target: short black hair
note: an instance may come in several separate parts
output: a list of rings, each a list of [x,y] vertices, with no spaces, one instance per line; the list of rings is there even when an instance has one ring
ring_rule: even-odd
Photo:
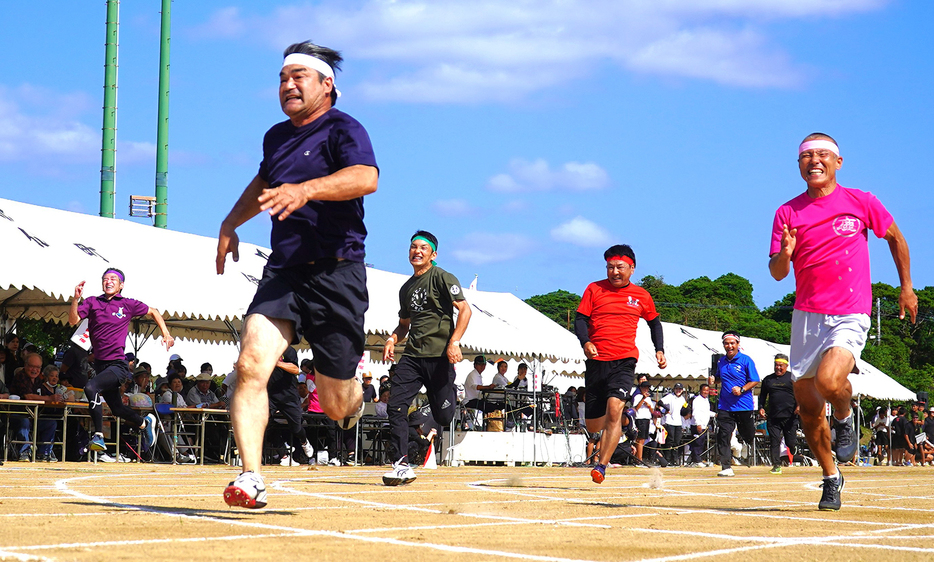
[[[486,358],[483,355],[479,355],[474,358],[474,364],[475,366],[486,362]]]
[[[837,145],[839,150],[839,144],[834,138],[827,134],[820,132],[815,132],[806,136],[802,141],[802,143],[810,140],[821,139],[826,139],[832,142]]]
[[[523,362],[524,363],[520,363],[517,367],[517,370],[523,369],[528,370],[528,365]]]
[[[283,59],[292,53],[297,53],[309,55],[319,59],[326,63],[336,72],[340,69],[340,65],[343,60],[342,56],[339,51],[318,45],[309,40],[302,42],[293,44],[286,48],[283,54]],[[336,85],[332,88],[331,95],[331,107],[335,105],[338,97]],[[322,73],[317,71],[320,83],[326,78]]]
[[[212,365],[208,362],[206,362],[202,364],[200,368],[200,372],[204,372],[208,370],[214,371]]]
[[[629,257],[633,262],[633,268],[636,264],[636,258],[634,252],[630,246],[626,244],[619,244],[609,247],[604,253],[604,259],[607,260],[614,256],[622,256]]]
[[[19,337],[16,333],[10,332],[8,332],[4,337],[4,344],[8,344],[15,339],[19,339]]]
[[[305,358],[301,362],[300,367],[303,368],[307,367],[312,370],[314,369],[313,361],[310,359]]]
[[[174,379],[182,380],[184,378],[178,373],[173,373],[167,377],[166,382],[170,385]]]
[[[418,230],[410,239],[410,241],[414,241],[418,237],[423,237],[432,243],[434,246],[435,251],[437,251],[438,245],[438,241],[436,237],[431,233],[427,231],[423,230]]]

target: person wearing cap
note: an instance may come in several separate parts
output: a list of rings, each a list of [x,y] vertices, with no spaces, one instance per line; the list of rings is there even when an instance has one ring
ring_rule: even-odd
[[[303,336],[312,348],[320,406],[327,415],[349,429],[362,414],[362,390],[355,378],[357,364],[365,350],[364,314],[368,307],[365,256],[364,196],[377,191],[378,169],[368,133],[358,121],[334,107],[340,93],[335,86],[335,73],[343,59],[338,51],[306,41],[288,46],[279,73],[279,103],[288,119],[269,128],[263,140],[263,159],[257,173],[220,226],[215,269],[223,275],[227,253],[239,260],[239,241],[236,229],[255,215],[266,211],[272,219],[271,252],[255,296],[245,316],[237,368],[239,379],[231,406],[232,425],[243,463],[243,474],[225,490],[225,501],[232,506],[259,508],[266,504],[265,486],[260,475],[263,436],[268,418],[266,388],[272,369],[287,346],[297,344]]]
[[[187,403],[193,407],[216,408],[222,408],[224,404],[210,388],[212,380],[212,373],[203,371],[195,377],[195,385],[190,388],[185,398]]]
[[[443,427],[449,425],[453,419],[457,400],[456,396],[454,364],[463,360],[460,341],[466,330],[472,314],[457,278],[436,265],[438,239],[430,232],[419,230],[410,239],[408,258],[414,274],[401,286],[399,293],[400,308],[398,324],[384,345],[383,361],[395,360],[395,345],[407,338],[407,343],[392,379],[388,408],[391,441],[399,458],[393,464],[392,470],[383,475],[383,484],[392,486],[410,483],[417,477],[410,466],[407,453],[409,435],[407,417],[409,407],[423,385],[426,389],[434,420]]]
[[[675,383],[672,392],[663,397],[660,401],[660,408],[664,413],[662,422],[667,433],[664,454],[669,466],[674,466],[680,464],[682,447],[680,445],[682,440],[683,426],[683,413],[688,407],[687,401],[684,395],[684,388],[682,383]]]
[[[362,380],[363,402],[378,402],[378,397],[376,389],[372,383],[372,373],[367,372],[362,375]]]
[[[141,365],[134,370],[132,381],[126,386],[126,394],[149,393],[151,392],[150,384],[151,380],[151,376],[149,371],[143,366]]]
[[[722,470],[717,475],[723,477],[731,477],[735,475],[732,466],[732,456],[731,443],[734,430],[738,431],[739,436],[748,446],[752,446],[755,432],[754,403],[752,390],[759,384],[760,378],[753,360],[747,355],[740,351],[740,336],[735,330],[722,333],[722,344],[726,353],[718,361],[715,377],[721,384],[716,419],[718,427],[717,438],[718,451]]]
[[[80,282],[75,288],[69,311],[69,323],[74,326],[87,317],[89,335],[93,347],[95,376],[87,382],[84,388],[94,432],[89,444],[89,450],[106,453],[106,446],[103,439],[103,418],[102,405],[105,400],[114,415],[124,419],[142,430],[144,446],[148,446],[154,438],[154,417],[151,413],[144,418],[122,402],[121,387],[133,378],[125,356],[125,346],[130,323],[134,317],[149,316],[161,330],[164,345],[167,351],[174,345],[174,341],[159,311],[138,300],[124,297],[122,293],[125,281],[125,274],[117,268],[107,268],[103,274],[102,283],[103,294],[82,299],[85,281]]]
[[[781,443],[783,438],[787,449],[793,453],[796,445],[798,423],[797,418],[798,409],[794,393],[794,383],[790,374],[788,374],[789,359],[787,355],[779,353],[774,356],[774,372],[768,375],[762,380],[759,398],[759,415],[767,420],[766,425],[770,443],[770,457],[772,464],[771,474],[782,474]]]
[[[648,323],[659,369],[664,369],[667,364],[664,352],[662,325],[652,297],[645,289],[630,282],[636,266],[635,253],[629,245],[614,245],[604,252],[606,279],[590,283],[585,290],[576,312],[575,331],[586,357],[585,376],[587,390],[585,411],[587,431],[591,433],[602,432],[599,461],[591,471],[591,479],[598,484],[604,480],[606,467],[619,440],[623,407],[629,397],[639,353],[636,343],[636,330],[640,318]]]
[[[904,318],[907,310],[912,322],[916,321],[918,301],[912,287],[908,244],[889,212],[873,194],[838,185],[836,175],[843,162],[839,146],[833,138],[823,133],[812,133],[798,146],[798,168],[808,187],[805,192],[780,206],[774,216],[769,253],[769,269],[773,279],[782,280],[794,269],[796,295],[792,320],[790,368],[804,432],[810,449],[821,465],[823,474],[822,497],[818,505],[820,510],[839,510],[844,482],[831,451],[830,428],[825,419],[825,404],[829,401],[833,408],[833,428],[837,437],[833,451],[840,463],[854,460],[859,444],[854,429],[850,404],[852,388],[847,375],[857,370],[856,364],[867,339],[872,303],[868,234],[870,230],[888,243],[900,279],[899,317]]]

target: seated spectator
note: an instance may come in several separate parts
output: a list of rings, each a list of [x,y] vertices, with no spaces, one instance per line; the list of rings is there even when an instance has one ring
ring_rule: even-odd
[[[363,401],[365,403],[378,401],[378,397],[376,389],[372,383],[372,374],[368,372],[363,374],[362,379]]]
[[[504,388],[508,385],[508,381],[505,375],[508,370],[508,363],[504,360],[500,360],[497,364],[497,372],[494,376],[492,382],[492,388]]]
[[[307,412],[310,404],[310,393],[306,381],[307,378],[305,374],[300,374],[297,378],[297,388],[301,402],[301,412]]]
[[[23,364],[19,362],[18,352],[20,343],[19,337],[13,332],[8,332],[4,338],[4,346],[6,351],[5,368],[7,379],[7,384],[9,385],[12,379],[10,378],[16,369],[23,366]]]
[[[151,374],[144,366],[140,365],[134,370],[132,381],[127,385],[126,392],[128,395],[141,393],[148,394],[152,392],[151,386]]]
[[[474,368],[468,375],[465,382],[465,393],[463,407],[479,410],[485,413],[490,413],[502,409],[503,405],[481,398],[481,391],[495,388],[494,385],[482,385],[482,374],[487,364],[485,357],[479,354],[474,360]]]
[[[43,386],[50,396],[57,394],[62,396],[64,401],[74,401],[74,392],[69,389],[60,383],[60,368],[52,364],[45,366],[42,372]]]
[[[375,416],[381,418],[388,418],[388,412],[387,410],[390,392],[391,391],[387,388],[382,391],[380,395],[379,400],[376,404],[375,409]]]
[[[517,368],[517,375],[513,382],[506,385],[507,388],[522,390],[528,390],[528,384],[527,375],[528,367],[525,363],[521,363]]]
[[[389,391],[390,385],[390,377],[387,375],[382,375],[379,380],[379,386],[378,395],[382,396],[384,389]]]
[[[50,403],[60,403],[65,402],[63,396],[47,390],[41,377],[43,358],[37,353],[27,355],[25,367],[16,371],[10,389],[12,394],[18,395],[21,399],[42,401]],[[57,420],[39,418],[38,423],[38,438],[36,442],[40,443],[37,453],[37,460],[52,461],[57,461],[52,455],[52,444],[57,426]],[[28,417],[21,417],[19,421],[19,428],[17,432],[17,439],[21,441],[31,441],[32,420]],[[18,455],[21,460],[27,460],[30,454],[31,445],[27,443],[21,445]]]
[[[167,379],[168,389],[159,398],[158,403],[170,404],[173,407],[188,407],[188,405],[181,393],[183,389],[182,377],[177,373],[173,373]]]
[[[6,365],[8,353],[5,347],[0,346],[0,383],[4,383],[4,387],[8,381],[8,378],[6,374]],[[11,370],[9,380],[12,381],[12,372]]]
[[[186,395],[186,402],[193,407],[212,408],[223,408],[226,404],[215,395],[210,389],[212,378],[211,372],[203,371],[195,378],[196,384],[191,387]]]

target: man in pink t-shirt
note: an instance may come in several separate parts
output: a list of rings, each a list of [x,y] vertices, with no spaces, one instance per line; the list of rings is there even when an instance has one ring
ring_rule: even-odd
[[[814,133],[805,138],[799,147],[798,163],[801,176],[807,182],[807,191],[784,204],[776,211],[771,238],[769,270],[774,279],[782,280],[789,274],[793,263],[796,283],[796,297],[792,322],[791,351],[791,370],[804,431],[810,448],[821,464],[824,479],[820,510],[839,510],[844,479],[837,469],[831,450],[830,428],[825,419],[825,402],[833,405],[833,428],[836,434],[834,449],[838,462],[852,461],[859,445],[854,432],[850,405],[852,390],[847,374],[857,371],[856,362],[866,342],[872,300],[868,243],[868,231],[888,242],[899,275],[901,290],[899,298],[900,318],[908,311],[913,323],[917,313],[917,298],[912,288],[908,244],[889,213],[872,193],[843,187],[836,183],[836,174],[843,162],[837,143],[828,134]]]

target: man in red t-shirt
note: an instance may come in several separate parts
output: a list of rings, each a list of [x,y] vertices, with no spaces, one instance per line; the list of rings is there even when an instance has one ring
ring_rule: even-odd
[[[587,430],[592,433],[602,431],[599,461],[591,472],[593,482],[600,483],[605,479],[605,471],[620,438],[622,411],[632,384],[639,353],[635,343],[638,320],[643,317],[649,325],[659,368],[664,369],[667,364],[663,348],[662,325],[650,294],[645,289],[630,282],[636,265],[634,252],[629,245],[614,245],[605,252],[607,279],[590,283],[584,293],[576,313],[575,330],[587,358],[585,378],[587,394],[585,411]]]

